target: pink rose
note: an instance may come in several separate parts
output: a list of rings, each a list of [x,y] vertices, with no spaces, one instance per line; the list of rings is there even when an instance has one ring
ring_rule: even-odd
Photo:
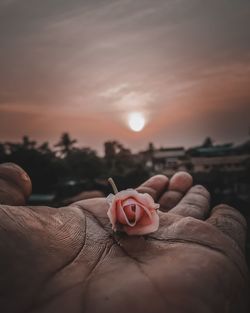
[[[156,204],[153,199],[150,195],[146,193],[142,194],[133,189],[127,189],[119,192],[114,195],[110,194],[107,198],[110,205],[107,214],[109,218],[112,225],[112,229],[115,231],[117,230],[126,232],[129,235],[142,235],[146,234],[151,233],[157,230],[159,226],[159,216],[156,210],[159,208],[159,204]]]

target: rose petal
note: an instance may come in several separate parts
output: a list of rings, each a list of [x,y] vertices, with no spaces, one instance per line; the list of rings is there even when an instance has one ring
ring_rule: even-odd
[[[137,200],[131,197],[129,198],[128,198],[122,201],[122,204],[123,206],[132,205],[136,203],[138,203],[138,201],[135,201]]]
[[[117,219],[116,212],[116,203],[114,200],[110,205],[109,210],[108,208],[107,214],[109,218],[112,225],[112,229],[115,230],[116,230],[116,223]]]
[[[153,199],[149,194],[145,193],[143,194],[139,194],[138,198],[137,199],[145,206],[149,208],[157,209],[159,208],[159,204],[155,203]]]
[[[138,209],[138,204],[134,201],[133,200],[133,204],[127,205],[123,205],[123,209],[126,215],[130,222],[132,219],[132,221],[136,220],[136,212],[139,210],[141,213],[141,209],[139,207]]]
[[[128,189],[117,193],[116,195],[111,194],[106,198],[110,205],[109,209],[107,213],[112,225],[113,230],[116,231],[117,227],[121,227],[123,231],[130,235],[140,235],[149,233],[153,232],[157,230],[159,226],[159,216],[155,209],[159,208],[159,204],[156,204],[153,199],[149,194],[142,194],[133,189]],[[135,218],[132,223],[131,220],[133,214],[131,206],[135,206]]]
[[[106,199],[107,199],[108,203],[110,203],[111,204],[115,197],[115,195],[113,194],[109,194]]]
[[[117,207],[117,220],[123,224],[126,225],[126,224],[132,227],[135,226],[136,222],[136,219],[132,224],[129,220],[125,212],[124,213],[124,208],[122,206],[120,202],[119,203]],[[120,217],[123,217],[121,220]],[[121,212],[121,216],[120,214]],[[124,222],[125,220],[125,224]]]
[[[128,226],[124,225],[124,231],[129,235],[143,235],[151,233],[156,231],[159,227],[159,214],[158,216],[157,212],[153,212],[152,215],[151,223],[150,223],[146,225],[141,225],[140,223],[136,224],[133,228]]]
[[[136,190],[132,189],[128,189],[121,191],[114,195],[114,198],[123,201],[129,198],[132,198],[137,199],[138,195],[140,195]]]

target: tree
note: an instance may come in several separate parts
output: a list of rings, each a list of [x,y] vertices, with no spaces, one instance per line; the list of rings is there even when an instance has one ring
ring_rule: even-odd
[[[103,171],[103,163],[101,159],[97,155],[95,151],[89,148],[83,148],[79,149],[75,148],[64,158],[65,164],[68,170],[69,177],[67,178],[76,179],[94,179],[101,176]]]
[[[151,155],[154,151],[155,149],[154,146],[154,145],[151,141],[148,146],[148,151]]]
[[[35,148],[37,143],[35,142],[37,141],[29,140],[31,139],[27,136],[23,136],[22,140],[22,144],[20,145],[22,145],[24,149],[33,149]]]
[[[105,149],[105,159],[106,163],[107,175],[117,175],[119,172],[119,175],[125,174],[127,170],[133,167],[133,163],[131,151],[123,146],[122,144],[116,141],[109,141],[104,143]]]
[[[211,147],[213,146],[213,142],[211,138],[209,137],[207,137],[204,141],[202,145],[202,147],[206,148]]]
[[[75,139],[71,139],[69,134],[67,133],[63,133],[61,137],[61,138],[57,144],[55,144],[55,147],[59,147],[60,148],[59,151],[61,157],[65,157],[71,152],[74,147],[74,144],[78,141]]]

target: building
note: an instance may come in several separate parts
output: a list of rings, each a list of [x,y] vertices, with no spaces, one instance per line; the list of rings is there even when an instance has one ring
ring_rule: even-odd
[[[186,165],[187,161],[185,148],[181,147],[176,147],[174,148],[165,148],[154,150],[152,154],[152,167],[155,172],[160,172],[162,173],[170,176],[175,172],[179,170],[187,170]]]
[[[240,172],[245,170],[247,162],[250,160],[250,153],[249,146],[250,148],[249,142],[238,145],[234,145],[231,143],[221,145],[217,145],[208,147],[199,147],[190,149],[187,154],[189,155],[193,173],[200,173],[202,172],[207,173],[213,170],[218,170],[224,172]]]
[[[201,157],[193,157],[190,159],[192,166],[192,172],[194,173],[207,172],[207,173],[213,170],[219,170],[225,172],[245,171],[245,163],[250,159],[250,155],[246,154],[243,155],[237,155],[217,156],[205,157],[199,156]]]
[[[227,173],[235,173],[244,171],[250,162],[250,140],[239,145],[233,145],[232,143],[228,143],[220,145],[213,145],[205,146],[203,145],[186,150],[182,147],[154,149],[147,156],[146,166],[151,169],[153,173],[162,173],[171,176],[177,171],[188,171],[192,174],[199,173],[203,173],[205,174],[215,170]]]

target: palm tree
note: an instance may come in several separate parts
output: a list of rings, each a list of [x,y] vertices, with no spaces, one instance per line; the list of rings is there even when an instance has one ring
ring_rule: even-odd
[[[23,148],[28,149],[34,149],[37,143],[36,142],[36,141],[29,140],[31,139],[27,136],[23,136],[22,140],[22,144],[21,144]]]
[[[65,157],[72,151],[74,144],[78,141],[75,139],[71,139],[69,134],[67,133],[63,133],[61,137],[61,138],[57,144],[55,144],[55,147],[59,147],[60,149],[59,151],[61,156],[64,157]]]

